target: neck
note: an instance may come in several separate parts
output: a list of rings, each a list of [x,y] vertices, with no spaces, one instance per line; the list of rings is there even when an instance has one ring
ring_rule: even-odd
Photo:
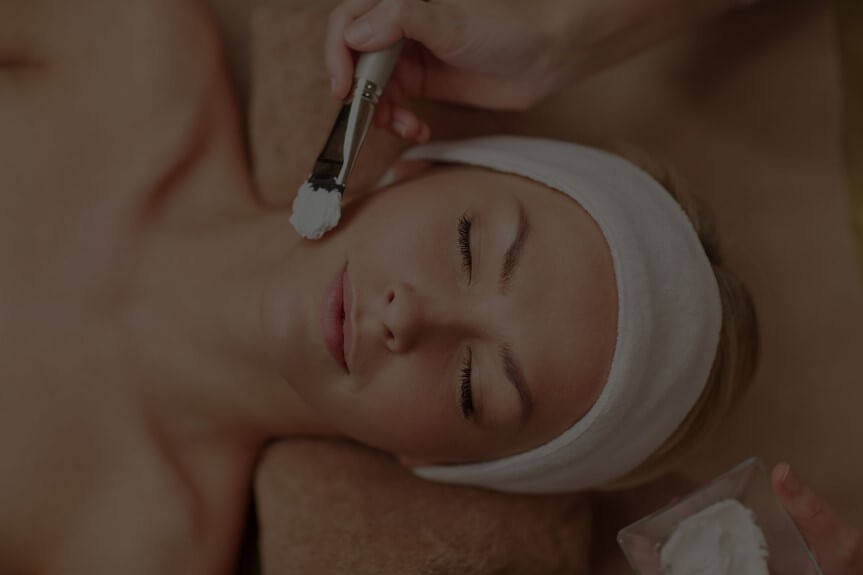
[[[134,311],[129,314],[137,360],[145,376],[140,390],[161,426],[170,427],[173,432],[218,440],[221,445],[233,444],[245,450],[258,450],[267,441],[287,436],[330,437],[335,435],[298,396],[284,375],[262,317],[262,301],[275,276],[290,268],[299,242],[289,223],[289,213],[258,211],[189,232],[167,232],[155,239],[135,284],[140,291]]]

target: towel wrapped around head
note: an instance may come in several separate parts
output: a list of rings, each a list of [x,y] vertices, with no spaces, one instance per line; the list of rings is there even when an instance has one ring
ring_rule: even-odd
[[[447,143],[435,143],[408,150],[403,159],[470,165],[525,177],[567,194],[582,206],[597,223],[607,241],[613,261],[618,297],[617,338],[610,371],[601,393],[589,412],[564,433],[533,450],[489,462],[419,467],[412,469],[418,476],[435,481],[475,485],[510,492],[541,493],[572,491],[597,487],[620,478],[636,468],[658,449],[684,420],[705,388],[716,354],[722,320],[720,293],[713,269],[690,220],[668,191],[641,169],[626,160],[601,151],[565,142],[513,137],[494,137]]]

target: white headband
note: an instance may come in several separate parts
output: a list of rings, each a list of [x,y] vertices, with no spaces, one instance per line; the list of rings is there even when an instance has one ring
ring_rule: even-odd
[[[684,419],[704,389],[716,354],[722,318],[718,286],[711,266],[690,220],[669,193],[646,173],[624,159],[603,152],[570,143],[514,137],[493,137],[450,143],[436,143],[411,149],[402,158],[471,165],[526,177],[569,195],[591,215],[602,231],[612,254],[618,294],[618,321],[616,346],[607,382],[595,404],[583,418],[558,437],[531,451],[492,461],[473,464],[420,467],[413,470],[418,476],[435,481],[476,485],[504,491],[536,493],[573,491],[591,488],[618,479],[634,469],[667,440]]]

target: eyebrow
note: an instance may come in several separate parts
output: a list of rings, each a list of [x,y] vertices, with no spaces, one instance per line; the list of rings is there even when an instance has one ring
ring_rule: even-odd
[[[518,213],[518,223],[515,237],[505,253],[499,279],[499,285],[501,293],[505,293],[511,285],[514,274],[521,260],[525,242],[530,228],[526,212],[524,206],[520,200],[516,200]],[[522,424],[529,419],[533,406],[533,398],[527,385],[521,365],[510,346],[505,344],[500,349],[500,354],[506,376],[519,395],[521,410],[521,418]]]
[[[518,393],[521,407],[521,419],[522,423],[526,422],[530,417],[533,407],[533,398],[527,385],[521,366],[509,345],[504,345],[500,347],[500,352],[506,376]]]
[[[526,213],[523,204],[517,200],[518,214],[518,225],[516,235],[512,243],[505,253],[499,279],[499,285],[502,293],[507,291],[511,284],[514,273],[520,261],[526,239],[530,228]]]

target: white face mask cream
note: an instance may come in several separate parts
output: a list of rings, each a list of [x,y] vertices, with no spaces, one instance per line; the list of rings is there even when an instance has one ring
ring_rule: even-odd
[[[293,211],[290,221],[297,232],[304,238],[316,240],[338,225],[341,214],[341,200],[342,194],[337,190],[317,189],[307,181],[301,186],[293,203]]]
[[[768,552],[763,530],[755,523],[753,511],[735,500],[729,499],[715,504],[689,517],[681,522],[661,549],[660,556],[664,575],[769,575],[767,563]]]

